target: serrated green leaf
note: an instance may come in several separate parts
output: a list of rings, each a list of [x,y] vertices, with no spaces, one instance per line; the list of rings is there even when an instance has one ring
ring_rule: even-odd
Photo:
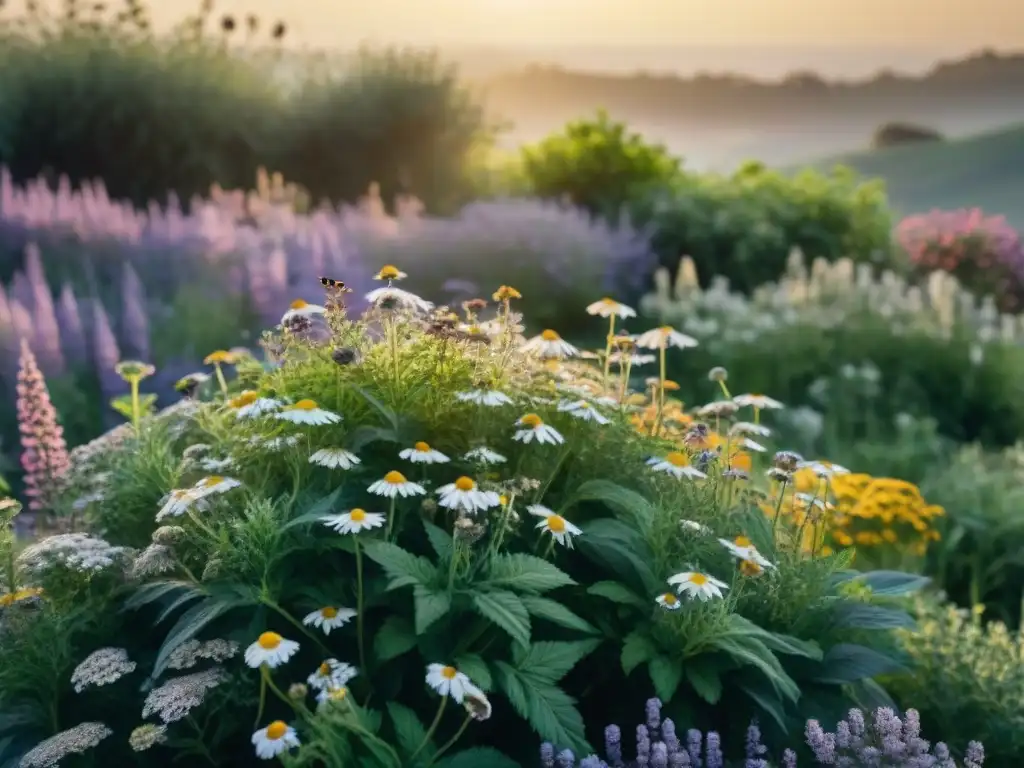
[[[440,560],[444,562],[448,562],[452,556],[453,548],[453,541],[451,535],[439,527],[425,520],[422,521],[429,543]]]
[[[710,704],[717,704],[721,698],[723,687],[719,671],[713,666],[703,662],[698,658],[693,658],[683,665],[683,669],[686,679],[694,690],[702,699]]]
[[[827,650],[822,663],[823,671],[814,679],[818,682],[837,684],[846,684],[887,674],[905,672],[906,668],[895,659],[871,648],[855,644],[839,644]]]
[[[566,586],[574,585],[575,581],[551,563],[541,558],[525,554],[517,553],[515,554],[498,554],[490,560],[486,581],[487,585],[527,592],[542,593]]]
[[[525,606],[518,596],[512,592],[498,591],[473,593],[472,604],[477,612],[503,630],[515,641],[525,646],[530,645],[530,637],[531,627],[529,615]]]
[[[413,649],[416,645],[416,635],[414,629],[408,620],[400,616],[390,616],[384,622],[379,629],[374,642],[374,652],[377,659],[381,661],[387,661],[398,657]]]
[[[444,758],[435,764],[435,768],[520,768],[520,764],[495,749],[488,747],[475,747]]]
[[[382,567],[389,578],[388,590],[415,585],[429,586],[436,580],[438,568],[426,558],[417,556],[392,543],[375,540],[363,543],[363,549],[367,557]]]
[[[595,583],[587,589],[588,593],[611,601],[619,604],[633,606],[645,610],[650,607],[647,601],[619,582],[606,580]]]
[[[648,670],[657,696],[665,703],[670,702],[674,696],[681,681],[683,672],[682,664],[677,661],[662,655],[657,655],[648,662]]]
[[[573,642],[545,641],[532,643],[528,648],[517,647],[513,648],[513,658],[517,669],[553,683],[562,679],[577,664],[599,646],[601,641],[595,639]]]
[[[600,501],[616,512],[625,514],[628,518],[627,522],[642,530],[647,530],[656,516],[654,508],[647,499],[640,494],[608,480],[594,479],[582,483],[572,495],[569,503],[574,504],[584,501]]]
[[[916,626],[914,619],[904,610],[877,605],[848,601],[844,601],[836,604],[834,618],[835,626],[841,628],[851,628],[867,630],[885,630],[907,628],[912,628]]]
[[[457,669],[467,675],[474,684],[485,692],[490,692],[493,686],[493,682],[489,668],[483,658],[476,654],[463,654],[455,657],[455,665]]]
[[[423,742],[427,741],[427,748],[431,754],[434,750],[433,742],[427,740],[427,729],[421,723],[414,711],[396,702],[388,702],[387,707],[399,748],[408,756],[415,752]]]
[[[191,639],[209,624],[231,610],[251,603],[241,599],[215,598],[207,597],[203,601],[187,610],[170,630],[159,650],[150,677],[155,681],[165,670],[171,653],[182,644]]]
[[[575,751],[580,754],[588,754],[591,750],[585,739],[583,719],[575,706],[576,702],[556,685],[519,670],[499,660],[496,664],[498,675],[498,685],[519,715],[527,720],[541,739]]]
[[[280,527],[283,532],[300,526],[313,524],[321,522],[321,518],[335,512],[343,489],[339,488],[314,502],[308,509],[285,523]]]
[[[447,614],[451,609],[451,595],[446,591],[433,590],[418,583],[414,588],[415,632],[417,636],[422,635],[437,621]]]
[[[657,649],[648,636],[637,631],[632,631],[624,640],[621,655],[621,663],[624,673],[628,676],[635,669],[642,664],[650,661],[657,654]]]
[[[597,631],[593,626],[558,602],[545,597],[534,595],[521,595],[520,599],[531,616],[548,621],[563,627],[594,635]]]

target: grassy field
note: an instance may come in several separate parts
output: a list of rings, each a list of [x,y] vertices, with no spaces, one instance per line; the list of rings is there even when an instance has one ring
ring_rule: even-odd
[[[813,163],[815,167],[826,168],[839,163],[850,165],[863,175],[882,178],[886,181],[894,208],[902,214],[924,211],[934,208],[980,207],[989,213],[1005,215],[1016,227],[1024,227],[1024,124],[948,142],[894,148],[837,156]]]

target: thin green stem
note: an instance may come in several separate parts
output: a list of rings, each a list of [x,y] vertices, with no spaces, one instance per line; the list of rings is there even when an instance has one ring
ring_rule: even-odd
[[[724,396],[727,400],[731,400],[732,398],[731,394],[724,380],[721,380],[718,382]]]
[[[364,590],[362,549],[357,536],[353,538],[354,542],[356,565],[357,595],[357,636],[359,663],[362,674],[367,675],[364,636]]]
[[[411,764],[413,760],[426,746],[438,728],[444,712],[448,697],[443,696],[435,716],[432,722],[419,745],[409,757],[409,763]]]
[[[194,509],[191,507],[187,509],[187,515],[194,524],[214,541],[218,540],[219,538],[215,531],[211,528],[199,518]]]
[[[781,514],[781,511],[787,486],[787,481],[783,480],[780,485],[778,498],[776,503],[775,512],[772,522],[772,529],[771,527],[773,545],[777,544],[775,537],[778,521]]]
[[[227,384],[220,363],[214,363],[215,373],[220,389],[225,398],[227,398],[228,392]]]
[[[386,540],[391,542],[392,533],[395,529],[396,506],[397,500],[396,496],[391,496],[389,504],[389,511],[387,517],[387,523],[385,535]]]
[[[135,376],[131,376],[129,380],[131,391],[132,421],[133,427],[138,434],[139,426],[141,419],[141,411],[139,393],[139,377]]]
[[[262,720],[266,702],[267,682],[266,676],[261,671],[260,682],[260,689],[258,709],[253,727],[254,730],[258,728],[260,723]]]
[[[660,434],[661,427],[664,419],[666,370],[666,353],[667,343],[662,343],[659,350],[659,385],[657,415],[655,423],[653,428],[652,435],[656,436]]]
[[[431,765],[442,755],[455,744],[464,733],[472,721],[472,715],[467,715],[462,724],[455,734],[443,745],[435,753],[427,763],[427,767]]]
[[[282,607],[270,599],[265,597],[260,600],[264,605],[275,612],[295,627],[296,629],[309,638],[322,649],[325,653],[330,654],[331,652],[319,637],[311,631]]]
[[[607,338],[603,366],[603,390],[607,389],[610,367],[610,358],[614,337],[614,332],[616,315],[613,312],[610,317],[609,328]]]

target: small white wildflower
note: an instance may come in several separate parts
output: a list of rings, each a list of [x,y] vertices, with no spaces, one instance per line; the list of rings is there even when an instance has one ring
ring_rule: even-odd
[[[134,558],[129,569],[129,576],[134,579],[141,579],[166,573],[175,569],[176,565],[172,550],[167,546],[155,543],[148,546]]]
[[[349,511],[335,515],[328,515],[320,518],[321,522],[328,527],[342,534],[357,534],[364,530],[368,530],[381,527],[385,522],[385,516],[380,513],[371,513],[359,508],[355,508]]]
[[[212,475],[199,480],[194,487],[195,491],[203,498],[218,494],[222,494],[241,486],[241,482],[233,478],[216,475]]]
[[[354,454],[346,450],[338,448],[319,449],[309,457],[309,463],[332,469],[336,469],[349,470],[354,466],[361,463],[361,459]]]
[[[274,398],[262,397],[254,391],[246,391],[228,401],[227,405],[238,420],[261,418],[276,411],[281,408],[283,402]]]
[[[372,290],[365,297],[368,302],[377,309],[392,306],[407,310],[425,313],[433,309],[433,304],[410,292],[390,286]]]
[[[742,394],[734,397],[733,401],[737,406],[744,407],[751,407],[757,410],[763,410],[768,409],[775,410],[784,408],[782,403],[767,396],[759,394]]]
[[[669,453],[663,458],[656,457],[648,459],[647,463],[653,471],[667,473],[678,479],[686,478],[695,479],[706,479],[706,474],[691,466],[689,458],[684,452],[675,451]]]
[[[663,326],[646,332],[634,338],[636,345],[643,348],[656,350],[674,347],[681,349],[696,347],[699,343],[696,339],[675,330],[669,326]]]
[[[315,690],[322,691],[335,688],[343,688],[358,674],[357,670],[350,665],[328,657],[307,679],[308,685]]]
[[[613,316],[624,319],[636,317],[636,311],[633,309],[610,298],[606,297],[589,305],[586,309],[588,314],[598,316],[604,318],[609,318]]]
[[[470,391],[456,393],[456,398],[461,401],[487,407],[497,407],[514,404],[512,399],[504,393],[496,390],[475,389]]]
[[[558,410],[569,414],[575,418],[586,421],[592,421],[603,426],[611,422],[605,417],[592,407],[590,403],[586,400],[577,400],[579,401],[565,402],[558,404]]]
[[[508,460],[506,457],[485,447],[481,446],[467,452],[462,458],[467,461],[474,462],[486,465],[504,463]]]
[[[332,630],[343,626],[356,616],[356,612],[351,609],[333,606],[327,606],[310,613],[305,616],[302,623],[307,626],[311,626],[322,629],[325,635],[329,635]]]
[[[319,315],[323,315],[326,311],[324,307],[307,302],[301,299],[297,299],[290,304],[289,308],[283,315],[280,322],[282,326],[297,318],[310,318]]]
[[[673,611],[678,610],[681,606],[681,602],[675,594],[671,592],[667,592],[660,595],[656,598],[656,602],[664,609]]]
[[[473,479],[466,476],[462,476],[452,483],[440,487],[437,491],[440,497],[438,503],[445,508],[463,511],[470,514],[475,514],[501,505],[500,496],[495,492],[481,490]]]
[[[719,543],[729,551],[732,555],[738,559],[751,562],[762,568],[775,568],[774,564],[763,557],[752,543],[747,537],[741,536],[732,541],[722,539],[718,539]]]
[[[202,500],[204,495],[199,489],[194,488],[172,490],[162,501],[162,505],[155,518],[158,523],[169,517],[178,517],[184,515],[190,508],[195,507],[199,509],[203,508]]]
[[[122,547],[114,546],[102,539],[83,533],[68,533],[51,536],[27,547],[18,557],[18,565],[27,574],[37,575],[54,567],[58,566],[83,573],[92,573],[106,569],[123,560],[127,551]]]
[[[299,645],[296,641],[287,640],[277,633],[268,631],[261,634],[256,641],[247,648],[244,655],[245,663],[252,668],[258,668],[263,665],[273,669],[287,662],[299,650]]]
[[[302,399],[292,405],[285,406],[279,411],[274,414],[275,418],[300,425],[319,426],[338,423],[342,420],[341,416],[333,412],[320,408],[314,399]]]
[[[573,548],[573,537],[581,535],[582,530],[561,516],[550,509],[541,505],[531,505],[526,509],[530,514],[541,519],[535,527],[551,534],[555,541],[569,549]]]
[[[255,732],[252,736],[251,741],[255,748],[256,755],[261,759],[268,760],[275,758],[287,751],[300,745],[295,729],[278,719],[266,727]]]
[[[691,598],[705,602],[713,598],[723,598],[723,590],[728,590],[728,585],[714,577],[698,572],[688,571],[673,575],[667,580],[668,584],[675,586],[681,595],[687,595]]]
[[[195,639],[191,639],[175,648],[168,657],[167,668],[174,670],[183,670],[192,668],[201,661],[206,660],[221,663],[236,656],[241,648],[237,642],[221,639],[215,639],[204,642]]]
[[[403,449],[399,454],[400,459],[401,458],[417,464],[439,464],[446,463],[450,461],[449,457],[443,453],[432,448],[428,443],[420,441],[415,443],[412,448]]]
[[[427,494],[426,490],[422,485],[408,481],[404,475],[397,471],[389,471],[382,479],[375,482],[368,487],[368,492],[373,494],[395,499],[396,496],[407,497]]]
[[[681,519],[680,524],[682,527],[702,535],[706,535],[712,532],[710,528],[698,522],[686,519]]]
[[[751,422],[735,422],[729,430],[730,435],[752,435],[760,437],[769,437],[772,432],[770,428],[759,424],[755,424]]]
[[[526,444],[535,441],[539,444],[560,444],[564,443],[564,437],[552,427],[544,423],[538,415],[533,413],[528,413],[515,422],[516,426],[524,428],[515,432],[513,439]]]
[[[540,334],[530,339],[519,348],[524,352],[535,355],[541,359],[556,360],[577,356],[581,353],[576,347],[563,340],[557,332],[547,329]]]
[[[71,677],[71,682],[75,692],[79,693],[90,687],[99,687],[110,684],[133,672],[137,666],[136,662],[130,660],[126,649],[120,648],[107,647],[96,650],[84,659],[74,670]]]
[[[433,663],[427,666],[426,683],[441,696],[450,696],[458,703],[462,703],[468,686],[471,682],[468,676],[458,670],[453,666]]]

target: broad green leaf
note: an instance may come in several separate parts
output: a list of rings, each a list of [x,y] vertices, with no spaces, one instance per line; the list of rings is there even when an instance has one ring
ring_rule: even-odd
[[[513,640],[525,646],[529,645],[531,628],[529,615],[526,608],[518,596],[512,592],[494,591],[492,592],[478,592],[473,594],[472,603],[476,611],[481,615],[509,634]]]
[[[156,680],[165,670],[171,653],[182,644],[194,637],[208,625],[230,610],[252,603],[241,599],[212,598],[208,597],[198,604],[193,606],[185,612],[171,629],[160,648],[151,673],[151,679]]]
[[[433,768],[521,768],[520,764],[495,749],[488,747],[474,747],[456,754],[445,757],[435,764]]]
[[[407,756],[412,754],[427,738],[427,730],[420,721],[414,711],[396,702],[388,702],[387,707],[395,733],[395,738],[400,748]],[[433,743],[428,741],[428,748],[432,754],[434,748]]]
[[[617,581],[599,581],[586,589],[589,594],[604,598],[616,603],[635,607],[645,610],[650,608],[648,602],[627,587]]]
[[[579,754],[589,754],[591,750],[585,739],[583,719],[575,706],[576,702],[555,684],[519,670],[499,660],[496,664],[498,675],[498,684],[518,714],[529,722],[541,739],[575,751]]]
[[[924,576],[896,571],[880,570],[868,572],[858,576],[855,580],[869,586],[875,595],[886,596],[904,596],[921,590],[931,582],[929,578]]]
[[[346,449],[357,454],[366,446],[376,442],[385,442],[394,443],[398,442],[398,436],[393,429],[377,427],[368,425],[361,425],[345,436],[343,443]]]
[[[513,647],[513,657],[517,669],[553,683],[559,681],[578,663],[596,649],[600,645],[600,641],[595,639],[571,642],[544,641],[533,643],[527,648]]]
[[[653,643],[647,635],[635,630],[628,635],[624,640],[621,655],[621,663],[624,673],[628,676],[635,669],[642,664],[650,661],[656,655],[657,650]]]
[[[161,612],[154,623],[160,624],[176,612],[179,608],[205,596],[199,590],[190,590],[181,594],[167,605]]]
[[[540,618],[566,628],[589,634],[594,634],[598,631],[590,624],[557,601],[545,597],[534,595],[521,595],[520,599],[530,614],[536,618]]]
[[[656,513],[652,504],[640,494],[608,480],[596,479],[587,481],[580,485],[572,495],[569,503],[574,504],[584,501],[600,501],[613,510],[629,516],[627,521],[642,530],[647,530],[654,519]]]
[[[304,525],[310,525],[320,522],[321,518],[337,511],[337,506],[343,490],[339,488],[314,502],[308,509],[281,526],[281,530],[284,531]]]
[[[835,626],[842,628],[849,628],[869,630],[885,630],[903,628],[912,628],[917,625],[913,618],[904,610],[865,603],[860,603],[849,601],[843,601],[835,604]]]
[[[374,539],[362,545],[366,556],[382,567],[390,579],[388,590],[414,585],[428,586],[434,582],[438,572],[437,567],[426,558],[417,556],[394,544]]]
[[[439,591],[417,584],[414,589],[415,632],[417,636],[422,635],[437,621],[448,613],[451,608],[451,595],[446,591]]]
[[[464,654],[456,657],[454,661],[457,669],[467,675],[474,684],[485,692],[490,692],[493,686],[493,682],[490,671],[485,661],[478,654]]]
[[[353,389],[375,410],[383,417],[390,427],[392,431],[397,432],[399,427],[399,419],[395,412],[363,388],[354,385]]]
[[[705,701],[711,704],[717,704],[721,697],[723,691],[723,687],[720,675],[714,665],[702,662],[698,656],[683,664],[683,670],[686,678],[697,694]]]
[[[781,696],[795,702],[799,698],[800,692],[798,686],[782,668],[774,654],[761,641],[751,638],[724,637],[716,639],[713,643],[714,647],[726,653],[739,664],[754,666],[764,674]]]
[[[767,714],[779,727],[783,734],[788,734],[789,730],[784,703],[778,696],[777,692],[768,686],[760,684],[760,680],[753,681],[740,681],[737,686],[752,699],[762,713]]]
[[[768,631],[751,621],[733,613],[730,617],[730,627],[727,635],[743,638],[754,638],[758,640],[773,652],[804,657],[815,660],[821,660],[823,653],[820,647],[816,642],[803,640],[790,636]]]
[[[486,583],[491,586],[513,589],[518,591],[540,593],[575,584],[574,580],[551,563],[541,558],[525,554],[499,554],[492,558],[489,565]]]
[[[905,672],[906,668],[895,659],[871,648],[855,644],[840,644],[828,649],[822,662],[823,671],[814,679],[818,682],[837,684],[847,684],[885,674]]]
[[[404,617],[396,616],[390,616],[383,623],[375,638],[374,645],[374,652],[379,661],[387,661],[398,657],[413,649],[416,645],[416,634],[413,627]]]
[[[451,535],[439,527],[425,520],[422,521],[429,543],[440,560],[444,562],[448,562],[452,556],[453,548],[453,541]]]
[[[648,564],[654,560],[647,543],[639,534],[637,530],[615,519],[603,518],[585,523],[579,527],[584,533],[576,539],[576,545],[581,554],[593,562],[611,571],[622,581],[632,585],[645,594],[657,594],[662,586]]]
[[[137,589],[124,603],[122,611],[135,610],[183,590],[198,597],[206,595],[201,586],[189,581],[179,580],[162,580],[149,583]]]
[[[681,663],[662,655],[658,655],[649,661],[648,668],[656,695],[665,703],[669,703],[674,696],[682,679],[683,669]]]

